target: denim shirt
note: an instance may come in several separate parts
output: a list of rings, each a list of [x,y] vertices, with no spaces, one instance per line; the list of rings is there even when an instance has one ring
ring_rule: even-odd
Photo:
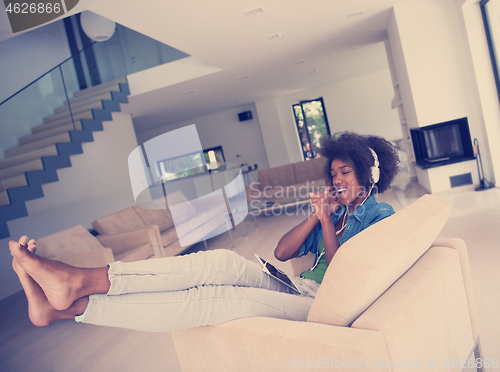
[[[370,226],[395,213],[392,207],[386,203],[378,203],[372,194],[360,207],[356,208],[348,217],[344,233],[340,239],[339,244],[341,245],[360,232]],[[318,251],[319,243],[323,237],[323,233],[321,223],[317,223],[300,248],[296,257],[300,257],[311,252],[317,255],[313,267],[315,267],[319,258]],[[339,209],[332,214],[333,224],[336,224],[345,212],[346,207],[342,205]]]

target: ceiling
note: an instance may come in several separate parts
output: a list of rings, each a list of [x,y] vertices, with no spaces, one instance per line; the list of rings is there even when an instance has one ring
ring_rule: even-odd
[[[181,121],[283,95],[378,71],[387,68],[387,60],[378,43],[386,39],[386,29],[393,5],[409,0],[240,0],[186,0],[180,1],[150,0],[80,0],[78,4],[69,14],[90,10],[222,69],[220,72],[132,97],[125,110],[133,114],[136,129],[143,131],[153,127]],[[0,40],[10,36],[6,16],[3,12],[0,18]],[[265,12],[249,17],[244,12],[261,7]],[[269,35],[283,34],[276,38],[269,39]]]

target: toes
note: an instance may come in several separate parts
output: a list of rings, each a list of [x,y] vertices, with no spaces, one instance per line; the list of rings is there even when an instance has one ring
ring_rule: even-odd
[[[11,252],[11,255],[15,257],[19,255],[20,251],[20,248],[18,242],[13,241],[9,241],[9,248]]]
[[[36,250],[36,243],[34,239],[31,239],[28,243],[27,249],[31,252],[34,253]]]
[[[19,244],[25,247],[27,247],[29,239],[28,236],[24,235],[19,239]]]
[[[34,239],[29,240],[28,236],[25,235],[20,238],[18,242],[14,241],[9,241],[9,247],[11,254],[13,257],[17,257],[21,259],[29,252],[34,253],[36,250],[36,243]]]
[[[22,251],[22,248],[27,249],[29,245],[28,240],[32,246],[30,250],[32,253],[36,247],[35,242],[33,239],[30,242],[28,236],[25,235],[20,238],[18,242],[13,241],[9,241],[9,248],[11,252],[11,254],[15,257],[20,255]]]

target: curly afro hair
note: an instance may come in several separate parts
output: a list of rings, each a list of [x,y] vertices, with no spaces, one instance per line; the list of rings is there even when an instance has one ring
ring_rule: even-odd
[[[372,182],[371,173],[371,167],[374,166],[374,158],[369,148],[373,149],[377,155],[379,163],[380,177],[373,189],[381,193],[385,191],[389,188],[394,177],[398,171],[398,167],[399,159],[396,148],[389,142],[381,137],[369,135],[367,136],[361,135],[351,132],[340,132],[334,134],[323,142],[321,148],[320,152],[322,156],[328,159],[324,169],[324,174],[327,185],[332,185],[331,164],[334,159],[338,159],[352,164],[358,183],[367,189],[371,187]]]

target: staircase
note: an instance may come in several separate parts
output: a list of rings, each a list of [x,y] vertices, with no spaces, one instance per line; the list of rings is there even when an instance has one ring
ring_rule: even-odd
[[[120,103],[127,103],[130,92],[127,84],[126,77],[77,92],[70,101],[71,114],[67,102],[63,106],[55,110],[53,115],[44,119],[42,125],[32,128],[32,134],[19,139],[19,146],[9,149],[5,151],[5,159],[0,159],[0,239],[10,237],[7,221],[27,216],[26,201],[43,197],[42,184],[58,181],[57,169],[71,167],[70,155],[83,153],[81,142],[93,142],[93,131],[103,131],[102,121],[112,121],[111,111],[120,112]],[[73,117],[74,125],[70,117]]]

